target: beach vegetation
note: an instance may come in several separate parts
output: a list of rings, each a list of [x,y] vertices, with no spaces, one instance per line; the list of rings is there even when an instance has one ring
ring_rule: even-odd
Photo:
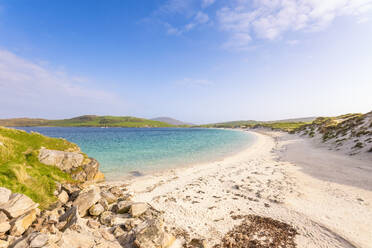
[[[41,208],[46,207],[56,200],[54,193],[56,186],[56,182],[73,182],[70,175],[53,166],[46,165],[39,162],[38,155],[39,149],[42,147],[55,150],[72,151],[80,151],[79,147],[75,144],[71,143],[64,139],[59,139],[47,137],[35,132],[29,133],[24,131],[0,127],[0,187],[5,187],[15,192],[24,194],[30,197],[31,199],[40,204]]]

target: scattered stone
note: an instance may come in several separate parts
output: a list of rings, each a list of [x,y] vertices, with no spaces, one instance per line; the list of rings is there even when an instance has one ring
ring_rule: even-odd
[[[0,248],[8,248],[9,246],[9,242],[4,240],[0,240]]]
[[[113,231],[113,235],[117,238],[124,235],[125,233],[123,229],[119,226],[117,226]]]
[[[67,229],[60,240],[57,244],[60,248],[72,248],[76,247],[81,248],[91,248],[95,247],[95,243],[93,235],[89,235],[89,233],[83,232],[80,233],[72,230],[71,229]]]
[[[108,203],[109,204],[113,203],[117,201],[117,198],[113,193],[105,191],[103,192],[101,192],[102,199],[103,197]]]
[[[100,223],[94,220],[91,220],[91,219],[87,221],[88,228],[89,227],[93,229],[98,229],[100,227]]]
[[[102,205],[98,203],[98,204],[93,205],[89,210],[90,215],[94,216],[98,216],[105,211],[105,210]]]
[[[39,234],[35,235],[31,240],[30,238],[30,247],[33,248],[39,248],[43,247],[48,243],[49,239],[49,238],[47,234],[37,233]]]
[[[163,222],[159,219],[152,219],[147,221],[135,231],[135,239],[134,244],[139,248],[156,248],[160,247],[163,248],[167,248],[171,246],[174,242],[176,238],[172,236],[165,232],[163,226]]]
[[[0,204],[2,204],[8,202],[9,199],[11,195],[11,191],[10,190],[6,188],[0,187]]]
[[[132,216],[133,217],[138,217],[140,216],[147,211],[148,207],[148,204],[146,203],[134,203],[130,206],[130,210],[129,212]]]
[[[66,191],[62,190],[60,194],[58,196],[59,201],[63,204],[66,204],[68,202],[69,198],[69,197]]]
[[[8,202],[4,203],[0,205],[0,209],[8,215],[8,217],[15,218],[24,214],[38,207],[39,206],[28,197],[22,194],[17,193],[10,195]]]
[[[72,207],[68,210],[61,216],[59,218],[59,223],[60,221],[58,228],[59,229],[63,232],[70,227],[78,222],[79,219],[78,210],[76,206]]]
[[[117,203],[117,213],[122,214],[129,212],[130,209],[133,203],[134,202],[123,201],[121,201]]]
[[[88,191],[81,193],[80,194],[76,199],[73,204],[74,206],[78,207],[79,214],[82,218],[83,217],[87,214],[88,209],[100,200],[100,190],[99,188],[94,186],[95,187],[91,187]]]
[[[106,211],[102,213],[100,217],[100,221],[103,225],[112,226],[113,222],[113,217],[111,212],[110,211]]]
[[[0,213],[0,234],[3,233],[7,232],[10,228],[11,227],[9,223],[9,220],[5,213],[1,212]]]
[[[103,238],[108,241],[114,241],[116,239],[115,236],[110,233],[105,229],[100,229],[99,231]]]
[[[197,239],[196,238],[192,239],[188,244],[188,247],[193,248],[206,248],[208,247],[206,241],[201,239]]]

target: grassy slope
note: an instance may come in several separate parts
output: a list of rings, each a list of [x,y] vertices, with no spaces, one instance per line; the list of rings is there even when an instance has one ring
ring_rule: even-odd
[[[220,123],[215,124],[203,125],[200,127],[225,128],[235,128],[248,127],[253,128],[264,127],[289,132],[293,131],[302,126],[311,123],[309,122],[285,122],[281,121],[275,122],[268,122],[248,121],[236,121],[232,122]]]
[[[63,139],[50,138],[37,133],[28,133],[23,131],[0,127],[0,186],[8,188],[14,192],[18,192],[27,195],[36,202],[38,202],[42,208],[47,206],[51,203],[55,201],[55,197],[53,193],[55,189],[55,181],[63,182],[72,181],[69,175],[63,172],[56,167],[44,165],[38,161],[38,151],[42,146],[50,149],[61,150],[78,151],[79,149],[76,145]]]
[[[86,126],[97,127],[172,127],[172,125],[162,122],[140,118],[130,117],[108,116],[101,116],[87,115],[74,118],[61,120],[30,119],[26,118],[6,119],[0,120],[0,126],[54,126],[77,127],[82,127]]]

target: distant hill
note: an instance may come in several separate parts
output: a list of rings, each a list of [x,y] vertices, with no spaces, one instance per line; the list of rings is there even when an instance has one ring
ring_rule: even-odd
[[[201,127],[206,127],[227,128],[256,128],[263,127],[280,130],[287,131],[292,131],[297,128],[298,128],[303,125],[308,124],[315,120],[317,118],[315,117],[307,117],[305,118],[300,118],[290,119],[271,121],[264,121],[246,120],[234,121],[218,123],[213,124],[201,125]]]
[[[127,116],[103,116],[89,115],[81,116],[69,119],[55,120],[24,118],[0,119],[0,126],[14,127],[19,126],[53,126],[76,127],[170,127],[174,126],[174,125],[159,121],[145,119]]]
[[[317,117],[306,117],[302,118],[295,118],[287,119],[272,121],[267,121],[267,123],[276,122],[274,123],[287,122],[310,122],[314,121]]]
[[[193,125],[195,124],[183,122],[176,119],[175,119],[168,117],[158,117],[156,118],[151,119],[151,120],[163,122],[167,123],[171,125],[178,125],[176,126],[183,125]]]

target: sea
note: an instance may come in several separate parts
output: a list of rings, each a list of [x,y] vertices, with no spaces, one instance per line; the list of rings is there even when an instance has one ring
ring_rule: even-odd
[[[248,132],[226,129],[186,128],[107,128],[85,127],[20,127],[24,130],[28,132],[34,131],[51,137],[64,138],[77,144],[83,152],[99,161],[100,165],[100,169],[105,175],[107,180],[115,180],[129,176],[141,176],[151,173],[179,167],[205,163],[219,160],[237,153],[248,148],[254,141],[254,136]]]

